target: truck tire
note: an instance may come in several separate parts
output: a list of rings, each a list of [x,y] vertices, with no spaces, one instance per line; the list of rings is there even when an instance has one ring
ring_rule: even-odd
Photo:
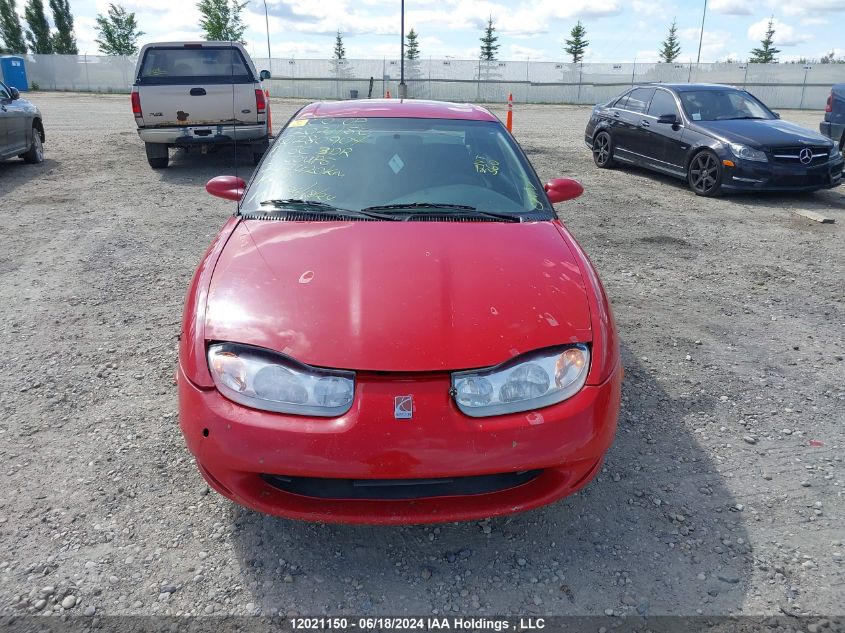
[[[840,139],[839,146],[840,151],[841,151],[845,150],[845,133],[844,131]]]
[[[149,143],[145,142],[145,148],[146,154],[149,165],[154,169],[160,169],[167,168],[169,163],[169,155],[168,146],[164,144]]]
[[[252,147],[253,165],[258,165],[269,146],[269,142],[266,138],[265,140],[253,144]]]

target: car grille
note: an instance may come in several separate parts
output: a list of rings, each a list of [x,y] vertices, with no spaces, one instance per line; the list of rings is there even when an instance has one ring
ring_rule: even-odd
[[[311,497],[329,499],[405,500],[437,497],[487,494],[509,489],[530,482],[541,474],[542,470],[530,470],[518,472],[476,476],[417,479],[348,479],[297,477],[263,474],[262,478],[270,485],[285,492]]]
[[[801,165],[813,165],[826,162],[829,156],[829,148],[822,146],[790,146],[788,147],[778,147],[771,150],[775,162],[784,164]],[[813,157],[810,162],[804,163],[800,162],[800,152],[805,149],[811,150]]]

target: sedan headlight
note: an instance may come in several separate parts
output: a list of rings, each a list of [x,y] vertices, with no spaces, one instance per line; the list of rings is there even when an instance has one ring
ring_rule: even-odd
[[[485,417],[536,409],[558,403],[576,394],[585,385],[590,363],[590,352],[586,345],[580,345],[547,349],[517,358],[500,365],[485,369],[452,373],[452,392],[459,409],[471,417]]]
[[[734,156],[740,159],[761,162],[767,162],[768,160],[765,152],[751,148],[745,145],[732,143],[729,147]]]
[[[829,154],[829,158],[833,159],[838,158],[841,153],[838,147],[839,146],[834,145],[830,150]]]
[[[276,412],[313,416],[332,417],[345,414],[350,408],[354,399],[354,372],[319,369],[304,365],[282,355],[262,348],[230,343],[216,343],[208,347],[208,362],[215,385],[222,395],[235,402],[253,408]]]

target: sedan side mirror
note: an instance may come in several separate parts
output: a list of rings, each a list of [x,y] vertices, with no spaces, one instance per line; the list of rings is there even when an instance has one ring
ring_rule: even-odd
[[[18,89],[14,87],[10,87],[10,96],[12,100],[16,100],[20,98],[20,93]]]
[[[773,112],[773,114],[776,119],[780,119],[781,117],[780,113],[778,112]]]
[[[266,70],[261,70],[259,76],[261,81],[267,80],[271,78],[271,74],[270,71]]]
[[[550,180],[544,187],[550,202],[555,203],[561,202],[579,197],[583,192],[583,186],[576,180],[569,178],[558,178]]]
[[[238,177],[232,176],[219,176],[207,181],[206,188],[207,192],[214,196],[229,200],[240,201],[243,195],[246,184],[244,180]]]
[[[659,124],[675,125],[678,124],[678,118],[676,114],[663,114],[658,117],[657,122]]]

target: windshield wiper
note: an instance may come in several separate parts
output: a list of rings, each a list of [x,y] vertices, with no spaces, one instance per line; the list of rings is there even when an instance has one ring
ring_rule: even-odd
[[[454,204],[417,202],[412,203],[370,206],[364,208],[361,212],[376,211],[390,211],[396,214],[406,215],[406,220],[420,210],[448,211],[439,215],[459,215],[465,217],[483,217],[510,222],[522,222],[521,216],[515,214],[484,211],[478,210],[473,206]]]
[[[371,213],[366,210],[359,211],[341,208],[322,202],[313,200],[293,199],[273,199],[260,202],[260,207],[269,206],[273,207],[273,211],[265,211],[249,214],[252,215],[274,215],[276,211],[294,208],[305,210],[309,212],[323,213],[345,217],[356,218],[363,218],[392,221],[396,221],[394,217],[387,214]]]
[[[741,116],[737,117],[730,117],[719,120],[742,120],[759,119],[763,119],[766,117],[754,116]]]

